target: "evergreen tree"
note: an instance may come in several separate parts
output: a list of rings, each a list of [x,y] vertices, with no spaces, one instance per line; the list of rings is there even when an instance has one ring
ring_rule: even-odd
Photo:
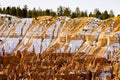
[[[84,17],[88,17],[87,13],[87,9],[84,13]]]
[[[30,10],[27,12],[27,16],[28,18],[32,18],[32,11]]]
[[[64,11],[62,6],[59,6],[57,9],[57,15],[59,16],[63,16],[63,11]]]
[[[16,7],[12,7],[10,13],[11,15],[16,16]]]
[[[54,17],[56,16],[56,14],[51,8],[50,13],[50,15]]]
[[[76,7],[75,12],[76,17],[79,17],[80,15],[80,11],[79,7]]]
[[[2,11],[3,14],[6,14],[6,11],[5,6]]]
[[[109,18],[111,18],[115,16],[113,10],[110,10],[109,14],[107,11],[102,12],[98,11],[100,10],[96,8],[93,13],[91,11],[88,16],[87,11],[80,11],[79,7],[76,7],[75,11],[73,12],[72,13],[69,7],[64,7],[60,6],[57,8],[57,12],[55,12],[51,9],[48,9],[44,10],[40,9],[40,8],[36,10],[35,8],[32,10],[26,10],[28,9],[26,4],[25,6],[24,4],[24,8],[22,9],[19,7],[10,7],[4,8],[6,7],[0,8],[0,13],[5,14],[9,14],[15,16],[22,17],[27,18],[25,17],[30,17],[31,19],[31,17],[46,16],[67,16],[72,18],[81,17],[89,17],[87,16],[92,17],[94,17],[99,18],[103,20]]]
[[[6,14],[10,14],[10,12],[11,8],[9,7],[7,7],[6,10]]]
[[[89,14],[89,17],[94,17],[93,13],[91,11]]]
[[[39,7],[38,12],[38,16],[43,16],[42,11]]]
[[[69,8],[65,8],[64,11],[64,16],[70,16],[71,14],[71,10]]]
[[[120,16],[120,14],[116,15],[119,16]]]
[[[32,17],[37,17],[37,12],[35,8],[32,10]]]
[[[21,12],[22,16],[23,17],[27,17],[27,5],[24,5],[24,7]]]
[[[94,17],[99,18],[101,17],[101,13],[97,7],[94,11]]]
[[[84,12],[82,11],[81,10],[80,17],[84,17]]]
[[[109,17],[112,17],[110,18],[114,17],[114,13],[113,10],[110,10],[109,15]]]
[[[0,7],[0,13],[2,13],[2,9]]]
[[[72,12],[71,17],[72,18],[76,18],[76,16],[75,12]]]
[[[101,13],[102,12],[98,11],[95,16],[96,18],[100,18],[101,17]]]
[[[46,9],[45,14],[46,16],[50,16],[50,10],[48,9]]]
[[[16,16],[21,17],[21,8],[19,7],[17,7],[16,12]]]
[[[109,15],[107,11],[106,10],[102,13],[101,18],[103,20],[104,20],[110,17],[109,16]]]

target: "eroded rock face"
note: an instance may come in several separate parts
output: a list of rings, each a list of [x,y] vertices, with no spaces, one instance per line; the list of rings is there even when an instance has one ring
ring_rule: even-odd
[[[86,79],[88,80],[93,79],[91,80],[103,79],[110,80],[114,78],[116,80],[120,78],[120,44],[120,19],[119,17],[103,21],[93,18],[78,18],[72,19],[65,17],[51,18],[53,17],[39,17],[34,19],[30,18],[18,19],[12,16],[11,20],[7,20],[5,19],[0,27],[0,55],[4,55],[5,56],[0,56],[0,79],[4,80],[9,79],[13,79],[11,80],[18,79],[16,80],[23,79],[41,79],[45,80],[54,79],[66,79],[79,80]],[[75,54],[68,54],[70,53],[77,53]],[[13,53],[17,53],[18,54],[13,54]],[[44,54],[47,53],[49,54]]]
[[[12,19],[11,21],[7,21],[5,20],[0,27],[0,54],[3,55],[3,52],[8,53],[15,53],[18,51],[22,51],[26,49],[26,50],[31,51],[29,52],[35,51],[36,54],[41,53],[48,53],[50,52],[55,53],[53,52],[62,53],[64,52],[69,53],[76,53],[83,52],[87,54],[96,54],[96,56],[111,58],[111,56],[115,56],[115,55],[120,53],[120,21],[119,17],[113,19],[109,19],[104,21],[98,19],[92,18],[79,18],[71,19],[67,17],[59,17],[55,18],[51,17],[38,17],[37,19],[29,18],[17,19],[12,17]]]

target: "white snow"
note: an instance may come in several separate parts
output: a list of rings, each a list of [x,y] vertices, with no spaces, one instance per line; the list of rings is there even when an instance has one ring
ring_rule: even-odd
[[[61,29],[60,30],[59,34],[57,35],[60,35],[63,30],[65,26],[67,21],[65,21]]]
[[[77,34],[84,35],[85,33],[85,31],[82,31]]]
[[[108,77],[112,77],[112,74],[109,72],[102,71],[102,72],[99,76],[100,79],[110,76]]]
[[[97,19],[94,18],[92,22],[88,25],[83,28],[88,31],[85,33],[88,35],[90,35],[93,31],[96,27],[97,27],[100,22],[100,21],[101,20]],[[84,34],[84,32],[82,33],[81,31],[80,33]]]
[[[3,53],[1,45],[0,48],[0,56],[3,56]]]
[[[51,41],[51,39],[44,39],[42,43],[42,51],[40,52],[44,52],[48,47]]]
[[[112,57],[114,53],[115,52],[119,50],[120,50],[120,43],[115,43],[111,45],[110,45],[107,50],[103,56],[103,57],[107,58],[108,53],[110,52]]]
[[[65,46],[63,46],[60,50],[61,53],[63,53],[65,49]]]
[[[17,38],[11,38],[7,39],[7,40],[4,45],[5,52],[10,53],[12,53],[15,48],[17,45],[19,41],[19,39]]]
[[[25,19],[21,19],[21,21],[19,25],[17,27],[15,31],[16,34],[19,35],[21,34],[21,29],[24,23],[25,23]]]
[[[18,49],[19,50],[25,46],[29,40],[29,38],[26,38],[23,43]],[[19,40],[20,40],[20,39],[19,38]]]
[[[120,38],[120,31],[117,31],[114,35],[114,37]]]
[[[7,35],[8,36],[12,28],[15,24],[13,21],[12,24],[8,27],[10,28],[6,31],[5,35]]]
[[[69,44],[69,47],[67,51],[69,52],[70,49],[72,50],[70,51],[71,53],[75,53],[77,50],[78,52],[78,50],[82,44],[83,42],[83,40],[71,40]]]
[[[88,46],[84,48],[81,52],[87,52],[87,50],[88,50],[90,46],[88,44]]]
[[[70,74],[75,74],[75,73],[71,71],[71,72],[68,73]]]
[[[65,21],[67,21],[71,18],[68,17],[66,17]]]
[[[4,37],[0,37],[0,41],[1,39],[2,41],[6,38]]]
[[[58,36],[58,30],[60,27],[61,21],[58,20],[56,23],[56,26],[54,34],[56,36]]]
[[[23,36],[25,34],[27,30],[30,26],[31,23],[33,19],[31,18],[28,18],[24,20],[27,20],[27,22],[25,26],[24,27],[23,32]]]
[[[101,26],[98,30],[98,31],[95,32],[96,37],[100,36],[98,35],[102,32],[102,28]]]
[[[97,19],[94,18],[92,22],[88,25],[83,28],[86,29],[92,29],[92,30],[96,27],[97,27],[100,22],[100,21],[101,20]]]
[[[89,35],[94,31],[92,30],[88,30],[86,34]]]
[[[46,34],[50,36],[51,38],[53,33],[54,27],[56,25],[51,25],[53,26],[49,28],[46,32]]]
[[[37,54],[40,53],[41,40],[43,39],[34,39],[33,43],[32,44],[28,49],[28,51],[33,51],[33,46],[35,50],[36,55]]]
[[[0,26],[0,29],[1,31],[6,24],[5,22]]]
[[[29,32],[28,36],[31,37],[33,34],[34,36],[36,32],[37,34],[37,30],[39,26],[38,24],[37,26],[33,26],[34,28]]]

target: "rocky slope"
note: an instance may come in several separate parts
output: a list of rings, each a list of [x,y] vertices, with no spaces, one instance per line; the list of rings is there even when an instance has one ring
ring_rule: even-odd
[[[21,19],[13,17],[6,17],[2,15],[1,14],[0,23],[0,55],[3,55],[4,52],[9,54],[12,53],[17,53],[17,51],[21,51],[26,50],[32,52],[33,50],[36,54],[43,53],[76,53],[76,55],[80,53],[84,53],[83,57],[86,55],[93,55],[97,57],[104,57],[110,59],[111,57],[115,59],[119,59],[120,51],[120,17],[116,17],[111,19],[104,20],[104,21],[94,18],[85,18],[87,17],[71,19],[67,17],[55,17],[55,18],[48,16],[41,17],[35,18],[23,18]]]
[[[102,21],[98,19],[92,18],[85,18],[87,17],[71,19],[67,17],[49,17],[47,16],[35,18],[24,18],[20,19],[9,15],[0,15],[0,80],[17,80],[21,79],[30,80],[34,80],[38,79],[43,80],[83,80],[87,79],[88,80],[104,80],[119,80],[120,78],[120,17],[116,17],[111,19],[109,19]]]

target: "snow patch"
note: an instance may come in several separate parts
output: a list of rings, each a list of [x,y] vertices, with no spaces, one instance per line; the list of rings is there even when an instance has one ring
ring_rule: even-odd
[[[120,51],[120,43],[115,43],[111,45],[110,45],[107,50],[103,56],[103,57],[107,58],[107,56],[110,52],[112,57],[114,54],[114,52],[118,51],[119,49]]]
[[[23,36],[25,34],[27,30],[30,26],[31,23],[33,19],[31,18],[28,18],[24,20],[27,20],[27,22],[25,26],[24,27],[23,32]]]
[[[68,50],[67,50],[69,53],[69,49],[71,53],[75,53],[77,50],[78,52],[78,50],[84,41],[82,40],[71,40],[69,44]]]
[[[17,38],[10,38],[8,39],[7,39],[6,43],[4,45],[5,52],[10,53],[12,53],[15,48],[19,42],[19,39]]]

